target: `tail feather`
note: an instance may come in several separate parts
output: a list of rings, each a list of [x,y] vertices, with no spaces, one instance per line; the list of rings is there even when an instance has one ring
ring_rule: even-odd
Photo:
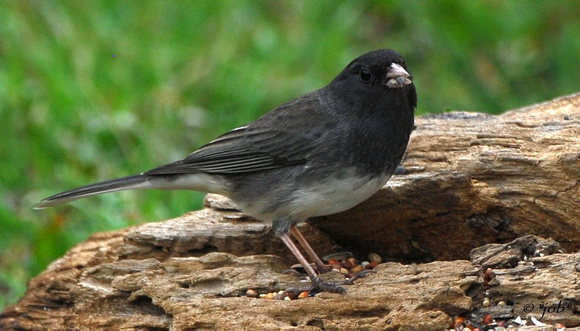
[[[110,192],[133,189],[140,189],[151,188],[148,176],[140,174],[138,175],[130,176],[96,183],[56,194],[40,201],[33,209],[41,209],[66,203],[71,201],[89,196]]]

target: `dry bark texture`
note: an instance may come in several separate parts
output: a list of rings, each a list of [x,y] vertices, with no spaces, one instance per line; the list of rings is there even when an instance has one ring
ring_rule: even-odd
[[[374,273],[348,287],[346,295],[328,293],[293,301],[279,301],[247,298],[243,295],[250,287],[262,293],[296,285],[298,278],[281,273],[294,261],[281,242],[273,237],[269,227],[240,213],[224,198],[210,194],[206,199],[207,208],[176,219],[95,235],[73,249],[30,282],[28,292],[16,305],[7,308],[0,316],[0,329],[107,329],[170,330],[223,329],[321,329],[336,330],[373,329],[446,329],[456,316],[464,316],[474,323],[482,323],[484,315],[491,314],[498,320],[535,317],[550,326],[557,322],[580,329],[580,100],[580,93],[498,116],[456,112],[419,118],[404,164],[408,173],[394,176],[387,186],[368,201],[345,213],[316,219],[300,228],[319,254],[348,249],[360,258],[374,251],[390,262],[379,265]],[[483,273],[488,267],[494,270],[485,281]],[[490,307],[483,307],[484,298],[489,298]]]
[[[356,252],[373,251],[402,262],[462,259],[468,258],[471,249],[492,242],[506,242],[529,233],[550,237],[561,243],[566,250],[573,251],[580,249],[580,93],[548,102],[494,116],[474,113],[451,113],[418,117],[404,164],[409,174],[393,177],[381,191],[364,203],[344,213],[316,220],[317,227],[341,244]]]

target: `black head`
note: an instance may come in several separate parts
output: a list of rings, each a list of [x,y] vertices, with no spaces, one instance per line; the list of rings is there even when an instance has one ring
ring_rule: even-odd
[[[406,107],[415,110],[417,103],[417,99],[416,90],[411,76],[403,58],[398,52],[388,49],[384,49],[367,53],[353,60],[331,83],[328,87],[337,97],[349,104],[362,102],[371,107],[374,102],[383,102],[385,98],[399,102],[404,103]]]

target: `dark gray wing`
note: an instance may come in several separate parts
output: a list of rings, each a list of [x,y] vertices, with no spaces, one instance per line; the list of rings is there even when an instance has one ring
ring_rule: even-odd
[[[233,130],[208,143],[182,160],[165,165],[144,173],[148,175],[165,175],[195,173],[199,172],[221,174],[233,174],[254,172],[304,164],[310,159],[312,152],[316,147],[316,139],[324,134],[337,120],[326,112],[321,109],[317,91],[289,102],[277,108],[251,123]]]

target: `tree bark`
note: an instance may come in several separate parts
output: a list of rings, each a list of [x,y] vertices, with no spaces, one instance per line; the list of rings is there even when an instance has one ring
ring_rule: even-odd
[[[393,177],[383,189],[364,203],[344,213],[315,220],[317,227],[329,235],[338,243],[356,252],[374,251],[385,257],[402,262],[467,259],[471,249],[492,242],[507,242],[526,234],[534,234],[553,238],[569,251],[580,250],[580,93],[495,116],[475,113],[456,112],[419,117],[403,164],[408,170],[407,174]]]
[[[300,281],[295,276],[281,273],[295,260],[281,242],[273,236],[268,226],[241,214],[225,197],[207,195],[205,209],[174,219],[111,232],[96,234],[50,265],[47,270],[30,282],[26,296],[0,314],[0,329],[134,329],[138,330],[261,329],[441,329],[448,328],[455,317],[462,316],[475,325],[484,326],[485,315],[491,315],[500,323],[515,323],[517,317],[532,323],[531,316],[551,325],[559,323],[580,329],[580,208],[580,93],[496,116],[459,112],[419,117],[404,163],[405,173],[394,176],[383,189],[366,202],[344,213],[314,219],[299,226],[318,254],[349,250],[360,262],[371,252],[378,253],[385,260],[372,273],[346,288],[347,294],[325,293],[299,300],[281,301],[245,297],[248,288],[263,293],[287,289]]]

